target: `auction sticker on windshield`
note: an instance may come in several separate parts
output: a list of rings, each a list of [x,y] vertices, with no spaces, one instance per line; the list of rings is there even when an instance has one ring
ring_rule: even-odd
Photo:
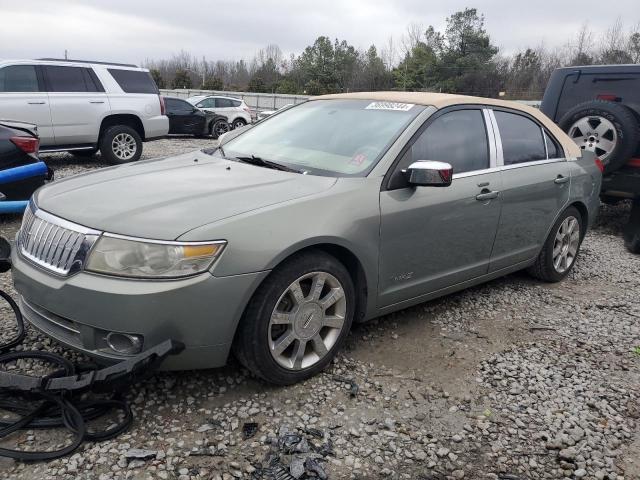
[[[415,104],[400,103],[394,102],[372,102],[364,109],[382,110],[405,111],[409,111]]]

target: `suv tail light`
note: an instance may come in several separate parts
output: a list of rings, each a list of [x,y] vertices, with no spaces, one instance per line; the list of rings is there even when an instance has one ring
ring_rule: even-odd
[[[38,153],[39,147],[39,139],[34,137],[15,136],[10,138],[10,141],[14,144],[21,150],[25,153],[35,157]]]
[[[165,115],[166,113],[165,101],[163,96],[159,95],[158,96],[159,98],[161,115]]]
[[[595,163],[599,170],[603,173],[605,168],[603,163],[597,156],[595,159]]]

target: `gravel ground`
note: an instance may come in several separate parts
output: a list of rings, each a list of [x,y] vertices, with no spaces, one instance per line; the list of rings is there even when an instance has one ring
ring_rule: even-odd
[[[0,459],[0,478],[25,479],[178,479],[289,478],[263,475],[269,455],[288,467],[294,478],[327,478],[470,479],[640,479],[640,351],[633,352],[640,344],[640,258],[625,251],[619,234],[630,206],[603,207],[598,223],[585,240],[579,260],[570,277],[560,284],[541,284],[520,273],[354,327],[344,351],[326,372],[299,385],[279,389],[256,380],[233,361],[223,369],[196,372],[159,374],[129,392],[136,418],[131,431],[109,442],[85,445],[76,455],[44,464],[22,464]],[[212,141],[178,138],[145,144],[144,158],[174,154],[209,145]],[[27,431],[8,439],[26,449],[53,447],[65,441],[65,434]],[[97,161],[59,155],[47,157],[58,178],[104,165]],[[73,360],[78,357],[31,330],[24,347],[61,352]],[[2,235],[13,235],[20,224],[15,216],[0,222]],[[5,310],[0,309],[0,337],[10,333],[11,322]],[[0,275],[0,288],[13,292],[9,274]],[[246,423],[257,423],[256,435],[242,434]],[[38,365],[21,365],[28,372]]]

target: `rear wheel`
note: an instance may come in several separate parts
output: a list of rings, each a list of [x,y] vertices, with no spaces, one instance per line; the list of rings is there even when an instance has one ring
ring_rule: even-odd
[[[593,152],[600,158],[605,166],[605,173],[611,173],[625,164],[634,154],[640,140],[640,132],[638,123],[632,112],[622,105],[608,101],[594,100],[579,104],[568,111],[559,121],[559,125],[581,149]]]
[[[243,118],[238,118],[233,121],[232,126],[233,129],[240,128],[248,124],[247,123]]]
[[[534,277],[547,282],[557,282],[565,278],[570,272],[574,265],[578,255],[582,240],[583,222],[580,212],[574,207],[569,207],[560,216],[551,230],[535,262],[527,271]]]
[[[126,125],[115,125],[117,126],[108,127],[104,133],[100,141],[100,149],[102,156],[108,163],[115,164],[121,164],[136,161],[139,159],[142,153],[142,141],[140,136],[133,128]]]
[[[234,348],[237,357],[246,367],[258,376],[272,383],[284,385],[298,382],[317,374],[329,364],[342,345],[351,327],[355,305],[355,292],[349,273],[343,265],[333,257],[321,251],[310,251],[295,256],[274,270],[269,277],[259,288],[251,299],[237,333]]]

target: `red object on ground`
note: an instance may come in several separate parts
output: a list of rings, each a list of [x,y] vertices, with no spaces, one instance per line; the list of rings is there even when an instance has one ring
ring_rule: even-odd
[[[640,158],[631,158],[633,159],[629,160],[628,164],[627,164],[628,166],[640,168]]]

